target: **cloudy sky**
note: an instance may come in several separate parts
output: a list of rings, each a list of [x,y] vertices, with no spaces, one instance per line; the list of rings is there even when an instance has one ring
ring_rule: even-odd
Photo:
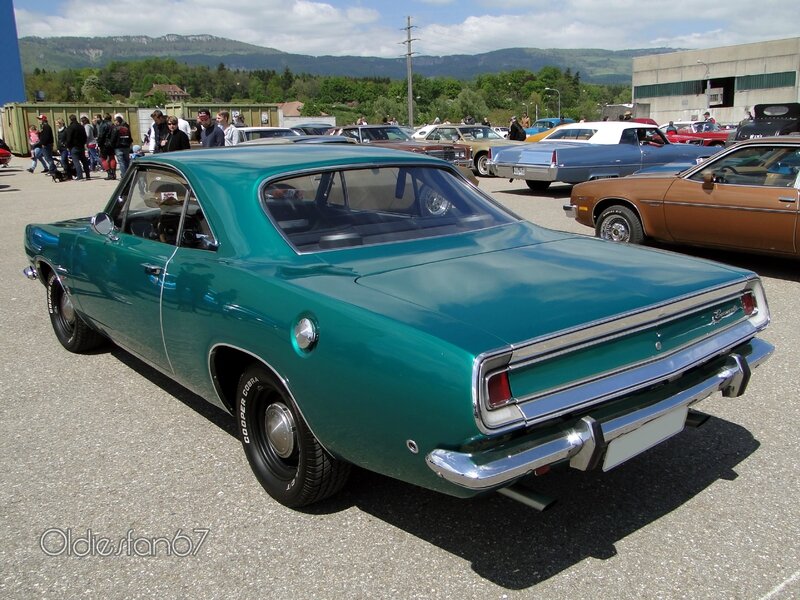
[[[480,0],[321,0],[107,0],[14,0],[18,36],[88,36],[190,34],[206,33],[292,53],[312,55],[345,55],[393,57],[404,55],[406,17],[412,17],[413,52],[425,55],[476,54],[509,47],[626,49],[658,47],[698,49],[798,36],[797,20],[786,16],[787,0],[729,0],[725,2],[626,0]]]

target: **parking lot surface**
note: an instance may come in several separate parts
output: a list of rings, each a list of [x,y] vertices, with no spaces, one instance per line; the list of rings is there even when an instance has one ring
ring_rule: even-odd
[[[608,473],[561,472],[542,477],[538,491],[559,501],[543,514],[496,494],[472,500],[455,499],[358,470],[343,493],[326,503],[301,512],[278,505],[263,491],[251,473],[230,418],[117,347],[82,356],[67,353],[52,334],[42,285],[22,277],[24,225],[93,214],[103,209],[117,182],[97,181],[59,183],[24,170],[28,161],[18,158],[0,172],[2,287],[0,294],[1,377],[0,596],[4,598],[460,598],[615,599],[640,598],[787,599],[800,597],[800,488],[798,473],[800,408],[797,351],[800,347],[798,263],[775,259],[707,251],[689,252],[756,270],[763,276],[773,320],[763,337],[776,346],[774,357],[756,371],[746,395],[733,399],[714,396],[697,407],[713,416],[702,428],[689,430]],[[568,186],[535,195],[521,182],[482,178],[480,188],[534,223],[586,235],[594,233],[564,217],[561,206],[569,197]]]

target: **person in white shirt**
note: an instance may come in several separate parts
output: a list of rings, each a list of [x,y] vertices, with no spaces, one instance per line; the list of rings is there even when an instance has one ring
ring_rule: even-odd
[[[238,144],[239,140],[239,133],[237,129],[230,121],[230,115],[228,111],[219,111],[216,116],[216,120],[219,127],[223,129],[225,141],[224,146],[234,146]]]

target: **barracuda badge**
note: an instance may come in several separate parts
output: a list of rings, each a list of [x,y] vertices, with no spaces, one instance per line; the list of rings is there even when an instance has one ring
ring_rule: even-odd
[[[738,308],[734,306],[726,310],[717,309],[712,315],[712,324],[716,324],[726,318],[735,314],[738,310]]]

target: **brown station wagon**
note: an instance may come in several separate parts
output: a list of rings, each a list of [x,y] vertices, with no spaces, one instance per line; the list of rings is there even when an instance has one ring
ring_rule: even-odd
[[[741,142],[711,157],[700,164],[676,174],[643,173],[621,178],[596,180],[573,186],[570,203],[564,206],[565,213],[582,224],[594,228],[598,237],[622,243],[641,243],[647,239],[671,243],[720,248],[793,257],[800,255],[800,135],[759,138]]]

